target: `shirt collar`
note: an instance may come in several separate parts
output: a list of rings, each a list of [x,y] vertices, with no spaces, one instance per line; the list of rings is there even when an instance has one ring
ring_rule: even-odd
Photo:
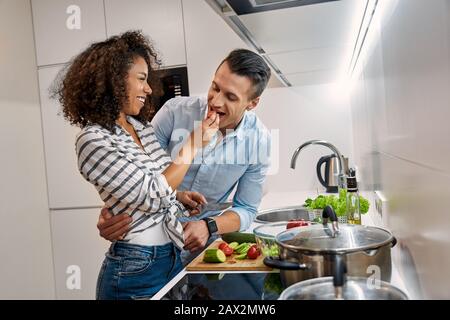
[[[145,127],[142,123],[131,116],[127,116],[127,121],[132,124],[134,128],[136,131],[140,131],[144,129]]]
[[[248,113],[249,112],[245,111],[244,115],[242,118],[242,119],[238,125],[234,130],[234,131],[226,135],[227,136],[231,137],[235,136],[240,140],[244,139],[245,135],[245,130],[247,127],[247,123]]]
[[[133,127],[136,131],[141,131],[146,128],[145,127],[141,122],[130,116],[127,116],[127,120]],[[114,128],[116,136],[121,134],[123,129],[119,125],[115,124],[115,128]]]

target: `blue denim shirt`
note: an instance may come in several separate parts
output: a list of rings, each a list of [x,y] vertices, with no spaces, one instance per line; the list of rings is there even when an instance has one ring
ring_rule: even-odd
[[[184,179],[178,189],[196,191],[202,193],[209,203],[226,202],[234,189],[233,204],[229,210],[239,215],[240,219],[240,231],[248,229],[255,216],[262,197],[263,184],[269,166],[270,154],[270,135],[268,131],[254,113],[246,111],[242,120],[236,129],[226,133],[223,138],[219,131],[209,144],[209,145],[197,153]],[[191,132],[205,117],[207,110],[207,103],[206,98],[194,97],[178,97],[167,101],[154,117],[152,121],[156,136],[161,145],[169,154],[174,161],[186,138]],[[206,212],[202,215],[189,218],[195,220],[216,214],[220,212]]]

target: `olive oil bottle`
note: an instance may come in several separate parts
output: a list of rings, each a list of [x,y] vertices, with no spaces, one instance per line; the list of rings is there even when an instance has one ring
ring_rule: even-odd
[[[347,184],[346,205],[347,219],[347,223],[352,224],[356,224],[361,225],[361,217],[359,197],[357,182],[354,170],[350,169],[349,177],[348,175],[347,180]]]

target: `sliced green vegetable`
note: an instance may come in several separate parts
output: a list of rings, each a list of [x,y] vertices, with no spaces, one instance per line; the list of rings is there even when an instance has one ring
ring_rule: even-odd
[[[251,246],[253,244],[249,243],[244,243],[240,245],[235,249],[235,252],[238,254],[248,253],[247,252]]]
[[[235,250],[238,245],[239,247],[239,243],[237,242],[232,242],[227,245],[234,250]]]
[[[236,242],[240,244],[242,243],[249,242],[254,243],[256,242],[255,235],[252,233],[232,232],[228,233],[226,233],[221,235],[222,240],[223,240],[228,243]]]
[[[224,262],[226,261],[226,257],[224,252],[222,250],[218,249],[207,249],[204,254],[203,260],[204,262],[213,263],[219,263]]]
[[[244,253],[243,253],[239,255],[235,256],[235,259],[240,260],[246,259],[247,255],[247,252],[246,252]]]

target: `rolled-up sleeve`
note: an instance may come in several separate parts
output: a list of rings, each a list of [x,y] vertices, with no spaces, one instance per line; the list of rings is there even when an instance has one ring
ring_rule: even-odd
[[[233,206],[228,210],[234,212],[240,216],[240,231],[247,230],[250,226],[255,217],[262,198],[263,186],[268,168],[269,164],[257,164],[255,165],[250,165],[246,172],[244,174],[239,180],[235,194],[233,198]]]
[[[271,152],[271,137],[268,131],[263,130],[255,141],[255,145],[252,152],[257,155],[257,160],[254,164],[250,164],[245,172],[238,181],[237,188],[233,200],[233,205],[230,211],[233,211],[240,216],[240,232],[248,229],[256,216],[258,208],[261,202],[263,194],[263,188],[267,173],[270,166]]]

